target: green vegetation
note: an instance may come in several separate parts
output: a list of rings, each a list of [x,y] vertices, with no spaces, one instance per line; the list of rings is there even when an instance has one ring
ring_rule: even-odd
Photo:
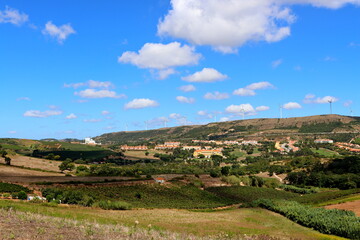
[[[262,199],[253,203],[259,206],[281,214],[295,222],[307,227],[315,229],[323,233],[335,235],[352,239],[360,239],[360,217],[355,216],[354,212],[336,209],[328,210],[321,208],[313,208],[299,204],[299,203],[292,201],[277,200]]]
[[[220,197],[226,198],[230,200],[234,203],[250,203],[255,200],[263,198],[274,199],[293,199],[299,196],[298,194],[267,188],[263,188],[243,186],[234,186],[230,187],[210,187],[205,190],[216,195]]]
[[[303,188],[290,185],[282,184],[282,185],[278,186],[282,189],[286,191],[293,192],[293,193],[306,194],[316,193],[319,192],[319,189],[313,188]]]
[[[300,133],[310,133],[327,132],[331,132],[336,128],[342,127],[343,125],[343,123],[339,121],[339,122],[321,123],[312,124],[306,125],[302,125],[300,129],[299,130]]]
[[[98,207],[105,210],[129,210],[131,209],[131,205],[125,202],[119,201],[111,201],[107,200],[109,201],[100,201],[94,204],[93,206]]]
[[[332,157],[337,156],[340,154],[338,153],[337,152],[322,148],[317,149],[313,148],[311,148],[311,152],[312,151],[315,153],[319,154],[320,156],[327,157]]]
[[[31,190],[27,188],[16,184],[4,183],[0,182],[0,193],[15,193],[23,191],[23,192],[27,193],[31,192]]]
[[[347,196],[358,193],[360,193],[360,189],[351,189],[351,190],[329,191],[316,193],[314,194],[309,194],[299,197],[295,198],[294,200],[298,202],[306,204],[310,204],[314,205],[315,204],[319,204],[335,199]]]
[[[88,199],[92,198],[94,202],[108,200],[113,201],[115,200],[129,202],[134,208],[175,208],[182,209],[211,208],[225,206],[234,203],[234,201],[220,197],[191,185],[175,184],[168,186],[164,186],[156,184],[152,184],[150,185],[118,186],[87,187],[65,188],[48,188],[43,191],[43,195],[49,200],[55,199],[62,200],[62,202],[72,204],[88,205]]]

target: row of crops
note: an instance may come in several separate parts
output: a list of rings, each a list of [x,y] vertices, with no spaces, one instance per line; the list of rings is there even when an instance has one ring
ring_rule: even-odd
[[[329,210],[322,208],[313,208],[306,206],[294,201],[264,199],[260,199],[254,202],[256,205],[281,214],[293,221],[307,227],[312,228],[322,233],[340,236],[352,239],[360,239],[360,217],[356,217],[353,211],[348,211],[335,209]]]
[[[31,192],[30,189],[27,188],[16,184],[4,183],[0,182],[0,193],[14,193],[23,191],[23,192],[27,193]]]

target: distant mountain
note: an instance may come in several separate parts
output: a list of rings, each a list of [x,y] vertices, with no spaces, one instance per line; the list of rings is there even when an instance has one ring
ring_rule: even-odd
[[[117,132],[104,134],[94,138],[97,142],[113,144],[117,143],[158,141],[177,140],[206,139],[222,140],[226,139],[249,138],[263,138],[268,136],[299,135],[327,133],[360,133],[360,117],[353,117],[337,115],[318,115],[316,116],[290,118],[266,118],[210,123],[206,125],[195,125],[183,126],[142,131]]]

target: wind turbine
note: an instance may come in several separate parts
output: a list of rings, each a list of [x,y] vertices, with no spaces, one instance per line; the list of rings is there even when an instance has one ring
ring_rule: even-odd
[[[330,114],[332,114],[332,107],[333,99],[329,99],[328,101],[330,105]]]
[[[280,117],[281,120],[283,117],[283,106],[281,105],[279,105]]]
[[[242,120],[246,119],[245,118],[245,111],[243,107],[242,107],[240,111],[241,111],[242,115]]]
[[[148,121],[144,121],[146,128],[147,131],[148,129]]]

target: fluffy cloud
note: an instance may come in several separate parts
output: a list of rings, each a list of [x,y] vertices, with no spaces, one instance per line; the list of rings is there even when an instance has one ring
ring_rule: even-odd
[[[233,94],[235,95],[242,96],[252,96],[256,95],[255,91],[248,89],[244,88],[241,88],[234,90]]]
[[[233,93],[234,95],[245,96],[252,96],[256,95],[256,94],[255,90],[259,90],[273,88],[275,87],[270,83],[268,82],[256,82],[258,83],[253,83],[249,85],[244,88],[240,88],[236,90],[235,89]]]
[[[109,115],[111,113],[109,111],[105,110],[100,113],[103,115]]]
[[[63,112],[59,110],[52,110],[42,111],[44,112],[37,110],[27,110],[23,115],[23,116],[28,117],[44,118],[52,116],[61,115]]]
[[[66,119],[75,119],[78,117],[73,113],[69,114],[67,117],[66,115]]]
[[[298,103],[296,102],[290,102],[285,104],[282,106],[282,108],[290,110],[291,109],[299,109],[303,107]]]
[[[168,116],[172,119],[177,119],[182,117],[182,115],[177,113],[173,113]]]
[[[265,82],[261,82],[253,83],[247,86],[246,89],[255,90],[267,89],[275,87],[270,83],[268,82],[263,81]]]
[[[228,113],[230,113],[238,115],[241,114],[252,115],[256,114],[256,112],[254,108],[251,104],[242,104],[240,105],[231,105],[229,106],[224,110]]]
[[[117,95],[117,93],[113,91],[105,90],[87,89],[79,92],[75,92],[74,94],[83,98],[125,98],[126,96],[122,94],[121,95]]]
[[[202,70],[191,75],[184,77],[182,77],[182,80],[190,82],[203,82],[207,83],[221,81],[229,77],[219,72],[215,69],[211,68],[203,68]]]
[[[172,10],[162,19],[158,25],[158,34],[162,36],[169,35],[173,37],[185,39],[194,44],[199,45],[210,45],[216,50],[226,53],[235,52],[237,47],[241,46],[249,41],[259,41],[276,42],[290,35],[290,28],[288,24],[295,20],[289,9],[273,3],[273,1],[263,0],[242,1],[232,0],[190,0],[186,1],[180,0],[171,0]]]
[[[28,15],[27,15],[24,13],[20,13],[18,10],[7,7],[6,6],[5,10],[0,11],[0,23],[10,23],[19,26],[28,21]]]
[[[204,98],[210,100],[220,100],[229,98],[229,94],[227,93],[221,93],[217,91],[213,92],[215,93],[211,93],[209,92],[204,95]]]
[[[268,106],[258,106],[257,108],[256,106],[256,111],[259,111],[257,112],[262,111],[266,111],[270,109]]]
[[[67,39],[69,35],[74,34],[76,33],[74,29],[72,28],[70,24],[65,24],[61,26],[57,26],[50,21],[48,21],[45,26],[45,27],[42,31],[42,32],[44,35],[48,35],[53,38],[55,38],[59,43],[63,43],[63,41]]]
[[[317,7],[323,7],[336,9],[348,4],[360,4],[360,0],[253,0],[249,1],[229,0],[171,0],[172,9],[167,14],[158,24],[158,34],[161,36],[169,36],[184,39],[196,45],[207,45],[211,46],[216,50],[225,53],[231,53],[236,52],[237,48],[249,42],[265,41],[270,43],[279,41],[291,35],[290,26],[296,19],[290,8],[294,5],[299,4],[310,4]]]
[[[30,101],[32,100],[28,97],[21,97],[16,99],[18,100],[16,101]]]
[[[83,122],[90,123],[95,123],[103,121],[100,119],[86,119],[84,120],[83,121]]]
[[[125,104],[124,108],[127,109],[139,109],[151,107],[156,107],[160,104],[154,100],[148,99],[141,98],[143,99],[135,99],[131,101],[126,104]]]
[[[119,62],[124,63],[129,63],[134,65],[140,68],[145,68],[162,70],[180,66],[184,66],[197,64],[202,55],[195,53],[195,49],[187,45],[182,45],[178,42],[173,42],[168,44],[154,43],[147,43],[137,52],[139,53],[128,51],[123,53],[118,59]]]
[[[190,84],[191,85],[186,85],[179,87],[179,91],[180,90],[184,92],[188,92],[195,91],[196,89],[196,87],[195,86]]]
[[[271,65],[272,65],[273,68],[276,68],[280,66],[283,62],[283,60],[282,59],[278,59],[278,60],[273,61]]]
[[[182,96],[177,96],[176,99],[178,102],[191,104],[195,103],[195,99],[194,98],[190,98]]]
[[[307,94],[309,95],[306,95],[304,100],[303,101],[304,103],[309,104],[313,103],[318,104],[325,104],[331,102],[335,102],[339,101],[339,99],[335,97],[331,96],[320,97],[316,98],[316,96],[312,94]]]
[[[114,84],[109,81],[101,82],[102,81],[88,80],[90,81],[77,83],[64,84],[64,87],[68,88],[72,88],[76,89],[82,87],[99,88],[106,89],[110,88],[114,88]]]
[[[163,80],[167,78],[171,75],[177,73],[174,69],[171,68],[167,69],[157,71],[156,75],[158,76],[156,78],[160,80]]]

